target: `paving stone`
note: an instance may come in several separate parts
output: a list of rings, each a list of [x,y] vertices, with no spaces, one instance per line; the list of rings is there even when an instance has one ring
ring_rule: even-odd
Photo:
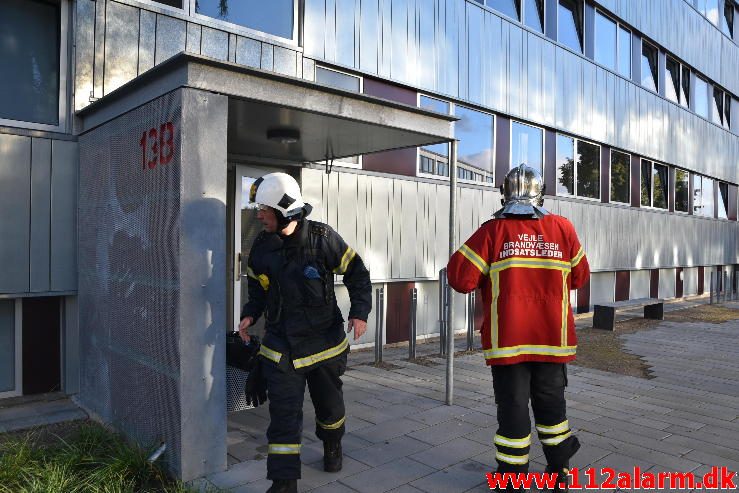
[[[402,418],[385,422],[353,432],[354,435],[374,443],[380,442],[416,431],[427,427],[426,425],[418,421]]]
[[[411,455],[430,448],[429,444],[412,438],[407,436],[401,436],[396,438],[381,442],[362,449],[349,452],[346,454],[357,460],[374,467],[378,466],[397,459]]]
[[[412,482],[411,485],[423,491],[430,493],[445,493],[464,492],[472,488],[483,486],[487,484],[486,473],[489,472],[487,467],[479,463],[472,461],[465,461]]]
[[[478,428],[474,425],[458,420],[451,420],[435,425],[427,427],[409,434],[409,436],[434,445],[438,445],[449,441],[453,439],[467,434]]]
[[[266,466],[266,460],[245,461],[235,465],[226,471],[207,476],[206,479],[217,487],[224,489],[228,489],[248,483],[254,482],[266,478],[267,471]]]
[[[438,446],[426,449],[421,452],[411,455],[412,459],[438,469],[442,469],[474,456],[482,453],[490,448],[476,442],[465,438],[458,438]]]
[[[299,482],[299,490],[306,491],[339,481],[341,478],[348,477],[369,469],[367,465],[355,460],[350,457],[344,456],[342,470],[335,473],[328,473],[323,470],[323,461],[321,460],[312,464],[302,466],[301,473],[301,479]]]
[[[341,480],[341,483],[345,484],[361,493],[382,493],[433,473],[435,470],[425,465],[407,458],[401,458],[401,459],[384,464],[376,468],[368,470]]]
[[[469,409],[465,407],[455,405],[453,406],[441,406],[407,417],[421,422],[427,425],[433,425],[450,420],[456,417],[469,413]]]

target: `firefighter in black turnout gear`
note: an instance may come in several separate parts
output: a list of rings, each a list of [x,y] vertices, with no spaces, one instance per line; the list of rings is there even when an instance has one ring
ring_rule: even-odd
[[[324,442],[324,469],[329,472],[339,471],[342,466],[341,439],[345,430],[345,413],[341,376],[346,368],[349,343],[334,291],[334,274],[341,274],[348,290],[351,304],[347,333],[354,329],[354,339],[360,338],[366,329],[366,321],[371,309],[371,286],[369,273],[359,255],[328,225],[306,219],[312,208],[303,202],[298,183],[285,173],[271,173],[255,181],[250,190],[250,203],[259,207],[258,217],[264,228],[253,244],[248,260],[248,284],[249,300],[243,307],[239,329],[241,337],[248,342],[248,327],[264,314],[266,323],[256,368],[250,373],[246,392],[256,406],[264,400],[260,386],[265,385],[269,400],[270,424],[267,431],[268,442],[267,477],[274,482],[268,493],[297,492],[297,481],[301,475],[300,451],[303,416],[302,409],[306,382],[316,413],[316,435]]]

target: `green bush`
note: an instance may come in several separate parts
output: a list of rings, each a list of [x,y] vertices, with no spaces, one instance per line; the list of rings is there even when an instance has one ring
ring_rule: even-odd
[[[170,480],[163,470],[147,461],[147,451],[129,445],[119,436],[94,423],[84,423],[65,436],[54,435],[43,439],[40,431],[31,432],[0,441],[0,493],[140,493],[151,492],[184,493],[190,491],[180,482]]]

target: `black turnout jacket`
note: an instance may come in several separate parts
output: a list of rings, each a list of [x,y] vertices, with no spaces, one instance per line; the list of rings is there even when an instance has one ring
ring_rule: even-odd
[[[348,317],[366,321],[371,310],[371,285],[369,273],[359,255],[329,225],[303,219],[292,235],[285,237],[275,233],[261,232],[251,248],[247,264],[249,301],[242,308],[241,319],[249,316],[256,320],[264,314],[266,321],[266,331],[260,354],[279,366],[290,365],[297,371],[304,371],[343,355],[348,351],[349,343],[343,324],[344,320],[337,304],[334,289],[334,274],[343,275],[343,281],[348,289],[351,305]]]

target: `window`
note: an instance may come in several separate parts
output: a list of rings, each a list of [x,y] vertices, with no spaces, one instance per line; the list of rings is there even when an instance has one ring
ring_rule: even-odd
[[[0,93],[0,119],[57,126],[60,122],[60,38],[61,15],[59,5],[42,1],[14,0],[3,0],[0,4],[0,71],[3,83]]]
[[[458,177],[464,179],[492,183],[493,169],[494,115],[493,115],[424,95],[419,95],[419,107],[446,114],[455,114],[459,119],[455,124],[455,137],[459,139],[458,150]],[[449,176],[448,151],[448,144],[436,144],[429,146],[421,147],[419,151],[419,172],[442,176]]]
[[[689,213],[689,172],[679,169],[675,169],[675,211]]]
[[[641,205],[647,207],[651,207],[663,209],[668,209],[668,170],[667,166],[658,164],[648,160],[642,160],[641,167]]]
[[[723,124],[724,116],[724,93],[718,87],[714,86],[713,93],[713,102],[711,120],[715,123],[721,125]]]
[[[616,202],[630,204],[630,155],[617,151],[611,150],[611,187],[610,198],[611,202]]]
[[[658,53],[657,49],[642,39],[641,76],[641,85],[657,93],[658,81],[658,74],[657,69],[658,65],[657,61]]]
[[[716,26],[719,26],[719,9],[718,0],[705,0],[705,9],[703,13],[708,19],[712,23]]]
[[[677,103],[681,102],[679,98],[681,92],[680,87],[680,64],[675,60],[668,56],[666,60],[666,69],[665,74],[666,78],[665,91],[666,91],[665,96],[669,99]]]
[[[731,100],[732,100],[731,96],[727,93],[725,94],[724,111],[724,126],[727,128],[731,128]]]
[[[631,42],[632,40],[631,31],[619,25],[618,44],[618,72],[625,77],[631,78],[631,50]]]
[[[722,18],[722,29],[729,37],[733,37],[734,29],[734,6],[732,0],[725,0],[724,7],[724,14]]]
[[[541,33],[544,33],[544,0],[524,0],[524,8],[523,10],[524,24],[529,27]]]
[[[361,78],[357,76],[320,66],[316,66],[315,73],[315,82],[319,84],[344,90],[359,93],[362,91]]]
[[[177,8],[182,9],[182,0],[154,0],[155,2]]]
[[[605,16],[601,14],[599,10],[596,10],[595,17],[595,61],[615,71],[616,67],[617,35],[617,23]]]
[[[557,29],[559,42],[567,46],[578,53],[582,53],[582,7],[579,1],[575,0],[559,0],[558,5],[558,22]]]
[[[686,107],[690,107],[690,69],[685,66],[682,67],[681,86],[681,91],[680,103]]]
[[[458,149],[458,161],[488,173],[493,174],[493,146],[494,124],[493,115],[455,104],[454,114],[461,119],[454,123],[455,129],[455,137],[459,140]]]
[[[509,17],[518,21],[519,17],[520,6],[518,0],[487,0],[487,5],[493,9],[498,11]]]
[[[718,218],[727,219],[728,207],[728,183],[719,182],[718,185],[719,196],[718,197]]]
[[[557,162],[557,194],[564,195],[572,195],[589,198],[600,199],[600,146],[582,141],[563,135],[558,135],[556,152]]]
[[[709,110],[708,103],[708,85],[706,81],[699,77],[695,77],[694,112],[706,119],[708,119]]]
[[[714,217],[714,206],[713,199],[714,189],[713,180],[694,173],[693,178],[693,186],[694,190],[693,195],[693,214],[706,217]]]
[[[260,0],[196,0],[195,5],[195,12],[199,14],[233,23],[282,38],[294,39],[295,26],[296,0],[271,0],[267,2]]]
[[[543,130],[539,128],[524,124],[516,121],[511,121],[511,156],[510,167],[512,168],[521,164],[525,164],[534,168],[543,174]]]

